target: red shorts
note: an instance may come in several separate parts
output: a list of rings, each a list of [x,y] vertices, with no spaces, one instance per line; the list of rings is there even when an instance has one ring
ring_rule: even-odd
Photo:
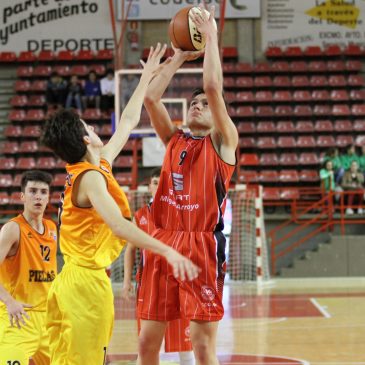
[[[174,278],[172,269],[165,259],[146,251],[145,259],[140,288],[139,288],[137,309],[139,318],[147,320],[170,321],[181,318],[203,321],[218,321],[223,317],[224,311],[222,301],[223,288],[225,272],[225,238],[221,232],[198,232],[166,231],[159,229],[154,232],[153,236],[172,247],[186,257],[192,260],[201,270],[198,278],[190,282],[186,281],[182,282]]]

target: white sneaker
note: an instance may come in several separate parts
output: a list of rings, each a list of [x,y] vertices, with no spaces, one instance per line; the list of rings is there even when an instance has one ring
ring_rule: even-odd
[[[354,214],[354,210],[350,208],[347,208],[346,211],[346,213],[344,214],[349,215],[353,215]]]
[[[362,215],[364,212],[363,208],[359,208],[357,212],[357,213]]]

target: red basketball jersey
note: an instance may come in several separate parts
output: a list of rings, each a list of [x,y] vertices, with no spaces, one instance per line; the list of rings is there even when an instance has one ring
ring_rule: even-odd
[[[211,232],[223,230],[223,216],[226,204],[226,198],[230,180],[236,167],[223,161],[215,150],[210,135],[203,137],[195,137],[184,134],[182,131],[178,131],[169,142],[161,172],[160,183],[152,207],[152,214],[156,227],[170,231],[201,232]]]

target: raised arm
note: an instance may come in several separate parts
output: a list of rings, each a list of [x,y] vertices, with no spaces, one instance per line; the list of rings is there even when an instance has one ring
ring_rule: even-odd
[[[101,157],[106,159],[110,163],[112,164],[113,160],[117,157],[129,138],[131,131],[139,124],[143,101],[148,85],[158,72],[160,67],[160,60],[166,50],[166,45],[162,46],[157,44],[156,48],[151,47],[149,55],[146,63],[141,62],[144,68],[137,86],[128,103],[122,113],[119,123],[115,132],[108,143],[103,148],[101,152]]]
[[[223,90],[223,75],[219,52],[217,30],[214,20],[214,7],[212,5],[209,18],[202,9],[200,16],[196,12],[192,17],[200,32],[206,36],[206,42],[203,69],[203,88],[208,101],[208,104],[211,111],[214,124],[213,141],[222,159],[226,162],[234,165],[236,161],[235,153],[238,143],[238,133],[234,124],[228,114],[224,99],[222,94]]]
[[[105,222],[116,236],[122,238],[138,247],[146,249],[151,251],[166,258],[166,259],[173,268],[174,276],[184,281],[187,275],[189,280],[195,279],[198,274],[198,268],[190,261],[170,247],[153,238],[141,230],[132,223],[123,217],[117,204],[108,191],[104,177],[99,172],[91,170],[87,172],[81,177],[80,186],[80,190],[84,191],[91,204]]]
[[[22,325],[27,325],[23,317],[30,319],[28,315],[25,311],[25,308],[30,308],[31,305],[24,303],[19,302],[14,299],[11,295],[4,287],[0,282],[0,300],[6,305],[10,323],[11,323],[11,326],[16,325],[20,329]],[[0,232],[0,265],[2,264],[8,255],[16,254],[17,245],[19,244],[20,232],[18,224],[14,222],[9,222],[4,225]]]
[[[171,81],[172,77],[185,61],[196,59],[203,53],[199,52],[184,52],[178,49],[173,48],[174,50],[174,54],[169,63],[163,66],[161,71],[152,81],[149,86],[145,97],[144,104],[151,120],[151,123],[159,137],[166,146],[173,135],[177,131],[177,127],[172,122],[167,110],[161,100],[163,95]]]

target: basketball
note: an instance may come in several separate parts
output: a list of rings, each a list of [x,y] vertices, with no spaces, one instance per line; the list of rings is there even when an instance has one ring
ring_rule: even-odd
[[[205,11],[208,17],[210,15],[208,11],[199,7],[185,7],[176,13],[176,14],[172,19],[169,26],[169,37],[172,43],[175,47],[180,49],[184,51],[198,51],[204,49],[206,43],[205,38],[198,30],[196,26],[190,16],[192,12],[201,13],[202,10]]]

